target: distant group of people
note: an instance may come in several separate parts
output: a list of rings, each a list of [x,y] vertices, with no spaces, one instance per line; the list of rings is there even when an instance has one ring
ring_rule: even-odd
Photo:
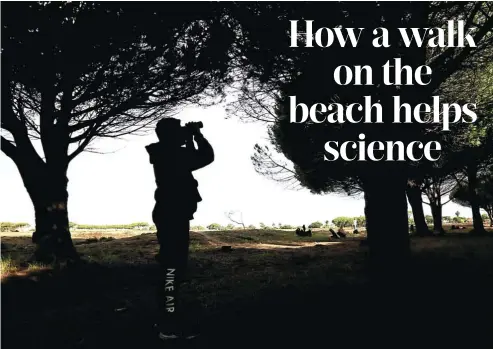
[[[312,233],[311,229],[306,230],[306,228],[304,224],[301,229],[298,227],[295,232],[297,236],[307,236],[311,237],[312,235]]]
[[[347,232],[345,231],[343,227],[339,227],[338,231],[337,232],[331,228],[329,230],[330,234],[331,232],[331,237],[337,239],[344,238],[347,236]],[[299,226],[296,230],[295,233],[297,236],[306,237],[306,236],[311,237],[312,235],[312,230],[310,229],[306,229],[305,225],[304,225],[300,228]],[[355,235],[359,234],[359,232],[355,226],[355,230],[354,228],[353,233]]]

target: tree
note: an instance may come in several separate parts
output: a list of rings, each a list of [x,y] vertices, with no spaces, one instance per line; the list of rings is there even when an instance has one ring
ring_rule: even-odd
[[[341,217],[337,217],[332,220],[332,222],[335,226],[340,227],[348,227],[352,225],[353,221],[354,220],[350,217],[346,217],[342,216]]]
[[[323,225],[323,223],[319,221],[318,221],[311,223],[308,227],[313,229],[313,228],[317,229],[322,227]]]
[[[490,226],[492,226],[493,208],[493,166],[490,166],[487,171],[482,172],[478,177],[476,186],[476,190],[475,194],[477,202],[480,208],[484,210],[488,216],[490,220]],[[469,207],[471,206],[469,186],[467,183],[457,187],[450,195],[451,200],[460,205]]]
[[[241,225],[244,228],[242,229],[246,229],[246,227],[243,220],[243,213],[238,211],[230,211],[226,213],[226,217],[232,222],[235,224]]]
[[[425,218],[426,223],[428,224],[432,224],[434,223],[434,219],[432,215],[426,215]]]
[[[483,222],[488,221],[486,220],[490,220],[490,218],[488,214],[485,213],[481,215],[481,216],[483,220]]]
[[[211,230],[224,230],[224,227],[217,223],[212,223],[206,227],[208,228],[206,229]]]
[[[452,81],[444,84],[441,91],[442,96],[449,101],[467,101],[475,103],[477,111],[477,121],[473,124],[462,125],[456,128],[451,146],[456,153],[454,162],[459,163],[460,169],[467,178],[470,202],[473,220],[473,233],[481,234],[485,232],[480,212],[479,199],[476,194],[478,184],[478,174],[490,164],[493,158],[493,121],[491,117],[493,113],[493,63],[487,59],[485,64],[474,64],[458,72]],[[493,50],[488,50],[489,56],[493,55]]]
[[[78,257],[70,236],[67,202],[67,170],[71,161],[83,151],[90,150],[90,146],[97,137],[115,137],[144,130],[160,118],[174,114],[187,103],[198,102],[200,94],[217,92],[226,73],[230,40],[214,4],[195,4],[193,11],[187,10],[188,5],[174,3],[154,5],[67,2],[69,3],[11,3],[2,5],[2,90],[1,149],[16,165],[34,206],[36,226],[33,241],[37,246],[34,258],[47,262],[64,259],[76,261]],[[37,153],[37,145],[42,149]]]
[[[280,229],[294,229],[294,228],[293,226],[288,224],[285,224],[281,226]]]
[[[422,192],[421,193],[422,180],[415,177],[408,180],[406,192],[407,198],[412,208],[412,223],[408,224],[414,224],[416,228],[416,235],[421,236],[427,236],[432,234],[431,230],[429,229],[427,224],[425,218],[423,207]]]
[[[0,231],[3,232],[10,232],[15,231],[19,229],[28,228],[30,225],[28,223],[18,222],[20,223],[6,222],[0,222]]]
[[[194,230],[197,231],[205,230],[205,228],[204,227],[199,225],[200,226],[190,226],[192,227],[190,228],[193,232]]]
[[[235,226],[234,225],[230,223],[231,224],[228,224],[225,228],[225,230],[234,230],[235,228]]]
[[[460,216],[460,211],[456,211],[455,214],[455,215],[458,219]]]
[[[465,217],[461,217],[457,216],[455,218],[454,216],[452,221],[455,223],[464,223],[466,222],[466,218]]]
[[[266,169],[266,175],[275,175],[280,167],[282,173],[296,180],[299,184],[317,194],[332,192],[350,192],[356,188],[364,191],[371,269],[381,276],[387,274],[382,280],[388,280],[388,274],[403,276],[409,253],[409,243],[406,188],[410,175],[408,162],[366,162],[324,161],[324,145],[329,140],[336,141],[357,140],[360,133],[364,133],[367,142],[399,140],[406,143],[417,140],[425,140],[438,134],[430,135],[426,132],[428,125],[418,124],[392,124],[392,112],[383,114],[383,124],[346,123],[342,124],[312,123],[292,123],[289,119],[290,101],[289,96],[297,96],[297,103],[301,102],[307,105],[335,100],[343,105],[370,95],[388,110],[392,110],[392,95],[401,95],[401,100],[414,105],[429,100],[441,84],[448,79],[466,63],[470,63],[491,44],[489,34],[493,21],[489,3],[448,4],[434,3],[402,3],[397,7],[381,3],[367,3],[354,6],[348,3],[311,4],[300,9],[296,16],[318,20],[328,27],[374,28],[382,25],[390,31],[391,47],[384,50],[371,48],[371,41],[362,31],[359,48],[341,48],[336,45],[326,49],[300,47],[289,52],[279,49],[273,41],[267,56],[259,55],[257,48],[269,47],[258,33],[254,37],[255,50],[245,53],[250,65],[249,74],[258,78],[260,88],[251,92],[252,84],[244,85],[246,99],[254,100],[255,105],[259,104],[255,96],[267,93],[273,96],[274,106],[266,106],[270,113],[264,113],[272,124],[270,128],[270,140],[276,152],[283,154],[293,167],[277,166],[271,153],[258,145],[253,159],[255,165]],[[433,70],[433,81],[427,86],[385,86],[377,73],[372,86],[339,86],[334,83],[332,73],[338,65],[368,65],[376,72],[386,62],[399,55],[405,63],[416,67],[427,63]],[[465,19],[468,28],[475,26],[474,39],[477,47],[451,48],[440,50],[414,47],[406,48],[399,41],[398,28],[443,26],[447,19]],[[278,31],[277,41],[289,43],[284,22],[278,30],[275,18],[270,23],[268,40]],[[251,104],[245,103],[244,110],[247,114]],[[263,28],[261,18],[259,28]]]
[[[443,167],[439,169],[433,169],[431,173],[424,178],[421,190],[428,197],[428,202],[424,201],[424,203],[430,206],[433,218],[433,231],[438,234],[442,235],[446,233],[443,228],[442,207],[452,200],[450,199],[442,203],[442,198],[449,195],[454,189],[464,178],[458,179],[455,173],[451,175],[443,171]]]
[[[366,225],[366,217],[364,216],[356,216],[358,217],[353,217],[353,220],[354,218],[357,222],[357,225],[360,227],[362,227]]]

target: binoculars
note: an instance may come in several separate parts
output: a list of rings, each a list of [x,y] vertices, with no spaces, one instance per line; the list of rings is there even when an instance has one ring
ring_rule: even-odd
[[[191,131],[203,128],[203,123],[199,121],[200,122],[189,122],[185,124],[185,127]]]

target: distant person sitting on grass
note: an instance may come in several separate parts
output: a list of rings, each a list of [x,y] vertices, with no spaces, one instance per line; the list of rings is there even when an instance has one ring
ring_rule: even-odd
[[[306,230],[305,224],[304,226],[303,224],[302,229],[298,227],[296,230],[296,235],[299,236],[307,236],[311,237],[312,236],[312,232],[311,229]]]
[[[337,239],[339,239],[340,238],[335,231],[331,228],[329,230],[330,234],[331,232],[331,237]]]
[[[192,172],[208,165],[214,161],[214,153],[212,147],[200,132],[201,123],[189,123],[182,127],[179,119],[165,118],[158,122],[156,129],[159,142],[146,146],[154,170],[157,188],[154,195],[156,203],[152,213],[153,220],[157,229],[157,236],[160,247],[157,259],[161,267],[161,278],[158,288],[158,302],[161,318],[158,325],[160,332],[158,336],[162,339],[172,339],[181,337],[190,338],[187,332],[192,328],[185,328],[182,300],[179,294],[180,283],[184,280],[188,261],[190,221],[197,209],[197,205],[202,199],[198,190],[198,183],[194,178]],[[197,143],[198,149],[195,148],[194,139]]]
[[[337,234],[340,238],[344,238],[346,237],[346,233],[343,227],[341,226],[338,231]]]

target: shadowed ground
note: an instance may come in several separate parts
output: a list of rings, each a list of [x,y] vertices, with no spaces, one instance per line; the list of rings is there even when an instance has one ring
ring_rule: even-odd
[[[379,345],[388,344],[398,348],[411,343],[422,345],[439,341],[439,346],[465,339],[469,348],[483,342],[482,348],[493,345],[493,253],[493,237],[471,237],[464,234],[450,234],[444,237],[412,238],[413,259],[408,291],[397,295],[383,290],[378,300],[367,294],[367,281],[365,267],[366,247],[360,246],[359,237],[333,242],[325,232],[316,232],[312,238],[295,237],[293,232],[260,230],[256,231],[207,232],[192,233],[190,273],[193,277],[184,286],[191,315],[200,319],[203,335],[194,341],[174,345],[186,348],[262,348],[339,347],[374,343]],[[154,285],[158,271],[154,256],[158,248],[154,233],[107,241],[91,239],[75,240],[78,250],[89,263],[75,271],[55,270],[48,267],[24,264],[33,248],[26,237],[1,238],[6,249],[2,251],[3,263],[11,261],[10,274],[3,264],[2,292],[2,343],[5,348],[157,348],[166,346],[157,339],[153,326],[155,313]],[[232,252],[220,251],[223,245],[233,246]],[[203,311],[196,312],[198,303]]]

